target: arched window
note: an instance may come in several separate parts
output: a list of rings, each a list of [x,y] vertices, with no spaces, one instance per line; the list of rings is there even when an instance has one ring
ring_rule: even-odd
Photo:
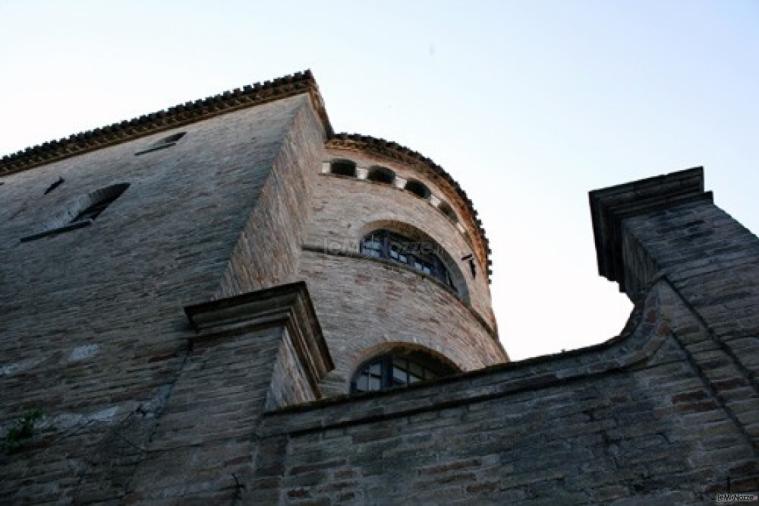
[[[121,183],[100,189],[92,193],[89,197],[91,202],[85,208],[80,211],[71,219],[71,223],[87,220],[94,220],[114,201],[130,186],[126,183]]]
[[[458,221],[457,215],[450,205],[445,202],[441,202],[439,206],[440,211],[448,217],[453,223],[457,223]]]
[[[420,182],[412,179],[407,182],[405,186],[405,189],[410,192],[423,199],[428,199],[431,193],[427,186]]]
[[[351,384],[351,392],[367,392],[384,390],[395,387],[400,387],[449,375],[457,372],[454,368],[431,356],[422,352],[414,351],[395,351],[373,358],[361,365],[354,375]]]
[[[91,225],[98,216],[129,187],[129,183],[119,183],[102,188],[78,199],[69,207],[51,219],[44,231],[20,238],[21,242],[26,242]]]
[[[371,181],[387,184],[392,184],[395,178],[395,173],[391,170],[387,168],[383,167],[375,166],[370,169],[368,174],[367,179]]]
[[[353,161],[341,159],[332,161],[330,165],[330,171],[332,174],[351,177],[356,177],[356,165]]]
[[[368,256],[387,259],[405,265],[418,271],[431,276],[458,292],[449,271],[436,252],[440,247],[432,241],[416,241],[390,231],[382,229],[373,232],[364,237],[361,243],[361,252]]]

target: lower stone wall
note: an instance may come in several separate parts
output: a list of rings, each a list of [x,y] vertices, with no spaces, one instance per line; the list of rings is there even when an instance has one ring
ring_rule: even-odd
[[[431,384],[288,409],[265,415],[260,432],[260,449],[253,486],[243,497],[248,504],[616,504],[713,504],[717,492],[757,491],[759,484],[756,444],[740,420],[729,414],[724,392],[718,391],[683,344],[684,335],[692,344],[704,330],[664,278],[651,289],[621,337],[592,348],[495,367]],[[753,405],[753,416],[759,415],[759,404]]]
[[[636,309],[622,336],[595,347],[492,367],[402,389],[309,402],[311,387],[331,364],[325,354],[316,377],[306,371],[317,347],[304,354],[304,344],[322,342],[318,330],[295,339],[311,318],[279,298],[280,292],[305,291],[303,283],[188,308],[188,317],[198,332],[184,332],[190,345],[173,359],[174,368],[161,386],[80,420],[55,419],[55,429],[48,421],[35,427],[36,433],[17,454],[3,454],[0,502],[12,504],[299,504],[303,505],[358,504],[713,504],[716,493],[754,491],[759,487],[758,443],[751,426],[759,415],[759,403],[744,402],[742,369],[728,367],[731,357],[713,346],[713,339],[666,278],[659,278]]]

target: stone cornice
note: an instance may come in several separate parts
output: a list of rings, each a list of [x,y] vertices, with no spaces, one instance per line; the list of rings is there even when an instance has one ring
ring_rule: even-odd
[[[256,329],[277,326],[283,326],[302,365],[307,372],[308,381],[319,398],[318,383],[334,366],[305,283],[301,281],[247,293],[231,297],[188,306],[183,309],[191,325],[197,332],[195,339],[214,339],[230,335],[235,335]]]
[[[622,244],[623,221],[627,218],[661,210],[698,200],[712,200],[712,193],[704,191],[703,167],[697,167],[589,192],[589,196],[599,273],[611,281],[618,281],[621,291],[625,290],[624,273],[624,264]]]
[[[486,264],[489,278],[492,274],[492,261],[490,257],[491,251],[485,231],[471,200],[466,193],[447,171],[430,159],[420,153],[391,141],[364,135],[344,133],[339,133],[332,136],[327,143],[327,148],[361,151],[370,153],[402,163],[426,169],[431,175],[439,178],[446,182],[463,202],[469,213],[468,220],[472,228],[478,232],[478,244],[482,261]]]
[[[215,116],[304,93],[308,93],[328,135],[332,135],[332,129],[315,80],[310,70],[275,79],[242,87],[213,96],[182,104],[163,110],[96,129],[75,134],[63,139],[47,142],[0,158],[0,176],[9,174],[145,136],[209,118]]]

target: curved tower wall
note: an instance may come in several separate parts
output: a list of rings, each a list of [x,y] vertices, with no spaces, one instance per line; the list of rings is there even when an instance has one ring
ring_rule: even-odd
[[[326,148],[322,166],[313,168],[310,175],[312,191],[311,223],[307,226],[298,276],[306,280],[335,365],[326,385],[333,393],[347,391],[352,374],[364,360],[393,347],[421,347],[444,356],[464,372],[507,361],[508,357],[499,343],[491,304],[487,271],[482,261],[476,261],[476,274],[472,275],[466,256],[478,257],[474,239],[479,232],[468,224],[473,221],[466,206],[447,183],[427,169],[388,159],[366,151]],[[360,241],[365,234],[378,229],[388,229],[407,235],[420,232],[441,246],[458,272],[454,275],[461,295],[457,295],[441,283],[410,268],[387,260],[371,258],[360,253]],[[380,183],[365,179],[368,169],[374,166],[387,167],[396,173],[395,184]],[[329,173],[329,162],[338,159],[350,160],[357,164],[357,178]],[[423,199],[400,187],[409,179],[420,181],[430,189],[432,197]],[[452,207],[458,217],[457,225],[437,207],[440,199]]]

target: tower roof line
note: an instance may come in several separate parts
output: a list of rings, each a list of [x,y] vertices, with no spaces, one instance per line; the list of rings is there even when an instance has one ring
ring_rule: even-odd
[[[413,165],[420,165],[426,168],[441,178],[452,187],[465,204],[480,238],[483,255],[489,279],[492,273],[492,262],[490,258],[491,251],[486,234],[473,203],[461,186],[446,170],[429,158],[418,152],[392,141],[365,135],[350,133],[336,133],[327,142],[327,147],[342,149],[350,149],[366,151],[396,161]]]
[[[230,112],[305,93],[310,95],[328,135],[332,135],[333,131],[311,70],[307,70],[275,79],[244,86],[215,95],[178,105],[159,111],[91,130],[73,134],[67,137],[27,148],[0,158],[0,176],[6,175],[127,141],[174,128]]]
[[[465,203],[477,232],[488,276],[492,274],[489,242],[477,212],[466,193],[447,171],[420,153],[391,141],[364,135],[345,133],[334,133],[315,79],[310,69],[290,75],[229,90],[219,94],[173,106],[162,110],[37,145],[3,156],[0,160],[0,177],[135,139],[168,130],[216,116],[305,93],[309,95],[328,136],[327,147],[366,150],[401,162],[424,166],[447,182]]]

